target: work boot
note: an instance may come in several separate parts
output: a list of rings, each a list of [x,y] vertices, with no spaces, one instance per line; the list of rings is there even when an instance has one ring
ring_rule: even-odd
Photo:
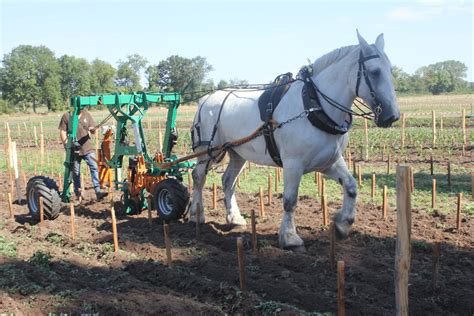
[[[97,201],[101,201],[102,199],[108,195],[108,193],[104,191],[100,190],[96,192],[96,195]]]

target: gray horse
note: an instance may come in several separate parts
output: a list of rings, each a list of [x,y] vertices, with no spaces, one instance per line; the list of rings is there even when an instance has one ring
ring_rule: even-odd
[[[342,208],[333,218],[338,236],[344,238],[349,234],[356,215],[355,205],[357,193],[355,181],[350,173],[342,155],[348,143],[348,134],[344,132],[350,128],[352,103],[357,96],[364,100],[371,108],[376,125],[380,127],[388,127],[399,118],[400,114],[392,81],[390,61],[384,52],[384,43],[383,34],[378,35],[375,44],[369,45],[363,37],[357,32],[359,44],[340,48],[321,57],[314,62],[307,76],[293,82],[273,113],[273,120],[280,123],[296,117],[296,119],[274,130],[273,136],[281,158],[284,176],[284,213],[279,232],[279,247],[296,250],[304,250],[303,240],[298,236],[295,225],[294,216],[301,177],[306,173],[318,171],[339,182],[343,186],[344,196]],[[215,91],[201,100],[192,129],[194,151],[197,152],[241,138],[253,133],[262,124],[257,103],[262,91],[239,89],[230,90]],[[234,195],[236,180],[247,160],[260,165],[277,166],[267,149],[264,137],[260,136],[246,143],[228,150],[229,163],[222,178],[222,184],[225,195],[226,219],[228,224],[237,225],[247,225],[241,214]],[[191,221],[196,221],[196,209],[198,202],[202,209],[202,190],[205,183],[208,168],[216,161],[205,154],[199,158],[197,167],[193,171],[194,188],[191,209]],[[317,103],[310,108],[305,106],[301,92],[307,84],[313,86],[307,88],[316,91]],[[328,132],[324,126],[317,127],[308,119],[313,111],[319,106],[318,113],[325,116],[324,123],[331,125]],[[201,222],[205,221],[204,213],[201,208]],[[331,127],[337,131],[332,132]]]

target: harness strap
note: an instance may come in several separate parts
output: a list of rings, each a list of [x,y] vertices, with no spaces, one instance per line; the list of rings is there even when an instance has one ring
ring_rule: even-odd
[[[364,57],[361,49],[359,57],[359,67],[357,75],[356,90],[356,96],[359,96],[359,88],[362,75],[364,76],[364,79],[369,88],[370,94],[371,92],[372,97],[375,97],[375,93],[370,82],[366,69],[365,62],[371,59],[377,58],[381,57],[377,54],[371,55]]]

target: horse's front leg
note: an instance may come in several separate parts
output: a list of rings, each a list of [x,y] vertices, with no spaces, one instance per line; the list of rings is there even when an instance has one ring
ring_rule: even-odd
[[[223,189],[225,194],[226,218],[226,222],[231,225],[246,226],[246,220],[242,216],[238,207],[234,193],[235,191],[236,181],[244,166],[246,161],[231,149],[228,153],[229,157],[229,163],[226,170],[223,175],[222,180]]]
[[[202,192],[205,184],[206,178],[206,163],[199,161],[192,173],[193,179],[193,194],[191,206],[190,217],[190,222],[197,222],[197,209],[199,206],[200,218],[200,223],[204,223],[205,221],[204,208],[202,198]]]
[[[346,238],[350,232],[356,215],[356,208],[355,208],[357,193],[357,188],[355,180],[349,171],[345,162],[342,156],[329,168],[322,172],[329,177],[339,182],[343,186],[344,196],[342,209],[337,213],[333,217],[337,235],[338,238]]]
[[[284,208],[284,213],[279,232],[279,247],[296,251],[305,251],[303,240],[297,235],[294,219],[295,211],[297,203],[299,185],[303,174],[303,168],[291,164],[285,161],[284,174],[284,192],[283,196]]]

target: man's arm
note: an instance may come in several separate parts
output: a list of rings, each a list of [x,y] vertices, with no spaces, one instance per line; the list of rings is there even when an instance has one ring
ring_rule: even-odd
[[[68,115],[66,112],[62,117],[60,122],[58,128],[60,131],[60,139],[64,146],[65,147],[67,143],[67,139],[68,121]]]
[[[67,141],[67,132],[63,130],[60,130],[60,138],[64,146],[65,147],[66,147]]]

